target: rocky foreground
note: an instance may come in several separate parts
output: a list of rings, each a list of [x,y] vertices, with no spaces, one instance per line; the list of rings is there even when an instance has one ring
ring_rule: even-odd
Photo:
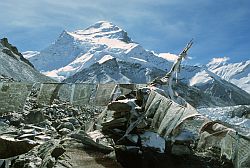
[[[11,110],[1,107],[0,116],[0,168],[12,167],[16,168],[45,167],[145,167],[212,167],[250,167],[249,150],[250,141],[248,137],[220,122],[213,122],[200,114],[191,106],[184,107],[159,94],[158,91],[151,87],[138,88],[131,85],[102,85],[105,91],[93,90],[90,92],[96,92],[94,103],[76,105],[71,91],[69,98],[72,101],[63,101],[62,97],[65,97],[67,89],[63,91],[65,95],[61,96],[63,87],[56,87],[51,92],[48,88],[44,90],[45,86],[37,85],[34,84],[30,89],[29,93],[20,109],[14,108],[8,107]],[[11,85],[5,84],[1,84],[1,95],[7,94]],[[88,97],[88,103],[91,99],[91,96],[86,96],[87,92],[78,91],[82,94],[82,99]],[[104,101],[111,102],[106,105],[99,106],[103,103],[99,101],[100,97]],[[42,90],[48,94],[49,98],[43,95],[41,95]],[[85,90],[90,85],[81,85]],[[114,88],[111,93],[109,93],[107,88]],[[105,95],[112,95],[109,99],[105,99]],[[13,102],[15,99],[15,95],[9,94],[13,96]],[[42,102],[41,97],[46,97]],[[72,88],[77,88],[74,84]]]
[[[37,88],[33,88],[25,103],[24,110],[21,112],[10,112],[2,113],[0,120],[0,142],[1,146],[0,151],[0,165],[3,167],[13,167],[17,168],[24,167],[80,167],[84,166],[89,167],[94,167],[97,165],[107,164],[113,167],[120,165],[114,161],[111,156],[106,155],[114,150],[110,147],[101,146],[94,142],[90,136],[86,133],[88,128],[89,123],[93,122],[102,109],[99,107],[88,106],[74,107],[68,102],[60,101],[56,99],[48,106],[42,106],[37,103]],[[97,164],[96,159],[99,160]],[[90,147],[93,150],[89,150]]]

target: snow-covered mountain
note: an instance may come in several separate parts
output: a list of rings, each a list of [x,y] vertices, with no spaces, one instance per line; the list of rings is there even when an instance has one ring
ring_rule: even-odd
[[[231,83],[221,78],[212,72],[206,69],[207,68],[202,68],[201,72],[196,73],[190,80],[189,86],[194,86],[198,88],[207,94],[212,96],[216,98],[218,102],[221,100],[225,101],[228,105],[232,106],[235,105],[235,102],[238,102],[238,104],[250,104],[250,94]]]
[[[36,70],[35,70],[33,66],[28,60],[23,57],[21,53],[18,52],[17,48],[13,46],[8,42],[7,38],[4,38],[0,40],[0,77],[4,80],[0,80],[1,81],[12,81],[33,82],[50,82],[54,81],[50,78],[40,73]]]
[[[228,63],[229,58],[223,57],[225,58],[215,58],[208,64],[207,65],[208,69],[222,78],[236,85],[249,93],[250,93],[250,60],[242,62],[236,63]]]
[[[148,67],[155,67],[156,64],[159,69],[165,70],[171,66],[170,62],[163,58],[158,56],[152,52],[146,50],[141,46],[137,43],[132,41],[128,36],[126,32],[117,26],[109,22],[100,21],[84,30],[79,30],[72,32],[63,31],[57,40],[51,45],[47,48],[43,50],[38,54],[34,56],[29,59],[38,70],[43,71],[46,75],[62,80],[90,66],[99,61],[102,62],[110,57],[110,56],[118,60],[134,63],[139,63]]]
[[[47,75],[61,81],[75,83],[73,82],[96,83],[147,83],[158,76],[164,76],[171,67],[177,56],[173,54],[167,53],[158,54],[144,49],[142,46],[132,40],[125,31],[109,22],[101,21],[83,30],[79,30],[72,32],[63,31],[56,41],[36,55],[29,58],[35,67]],[[198,97],[198,101],[211,105],[216,105],[220,106],[229,105],[246,104],[250,104],[250,95],[236,86],[222,79],[211,71],[207,70],[204,74],[203,67],[185,65],[181,70],[178,79],[181,86],[178,92],[184,97],[193,101]],[[217,91],[219,87],[220,92]]]

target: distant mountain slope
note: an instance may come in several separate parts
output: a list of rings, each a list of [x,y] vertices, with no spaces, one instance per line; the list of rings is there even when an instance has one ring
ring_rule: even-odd
[[[29,82],[50,82],[55,81],[50,78],[40,73],[36,70],[35,70],[33,66],[28,60],[23,57],[21,53],[18,52],[17,48],[13,46],[8,42],[7,38],[4,38],[0,40],[0,75],[1,75],[3,79],[8,79],[8,78],[16,81]]]
[[[250,94],[233,84],[221,78],[212,72],[208,70],[205,69],[197,73],[190,80],[190,86],[194,86],[205,92],[205,93],[214,97],[218,99],[217,101],[222,100],[231,106],[237,104],[239,105],[250,104]]]
[[[214,58],[207,66],[209,70],[216,74],[222,78],[236,85],[249,93],[250,93],[250,60],[242,62],[236,63],[228,63],[228,59],[226,58]]]
[[[133,83],[146,83],[149,81],[151,81],[158,76],[163,76],[165,73],[165,71],[155,68],[149,68],[144,65],[142,65],[138,63],[134,63],[123,61],[119,61],[115,58],[111,58],[109,59],[108,59],[103,62],[98,62],[83,70],[67,78],[64,82],[75,83],[122,83],[126,84]]]

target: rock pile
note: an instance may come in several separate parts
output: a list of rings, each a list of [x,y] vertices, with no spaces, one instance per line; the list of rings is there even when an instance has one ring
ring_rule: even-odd
[[[56,99],[53,100],[51,105],[43,105],[38,102],[39,87],[34,84],[29,95],[26,100],[23,111],[9,112],[0,116],[0,167],[12,167],[16,168],[27,167],[55,167],[58,163],[62,167],[72,167],[67,161],[68,158],[64,155],[66,149],[71,147],[64,144],[65,140],[71,139],[72,143],[75,139],[76,144],[79,141],[86,146],[90,146],[95,149],[99,149],[103,152],[110,153],[114,149],[108,146],[109,143],[98,144],[97,142],[105,142],[106,140],[105,136],[100,137],[101,132],[95,134],[99,136],[98,138],[92,138],[90,135],[94,134],[90,132],[89,134],[85,133],[95,119],[101,112],[102,108],[89,105],[81,106],[74,106],[67,102]],[[64,159],[64,162],[59,161]]]

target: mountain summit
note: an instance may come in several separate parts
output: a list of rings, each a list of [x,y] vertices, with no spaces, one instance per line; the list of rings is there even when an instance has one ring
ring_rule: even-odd
[[[104,21],[100,21],[89,27],[84,30],[79,30],[69,33],[71,35],[76,39],[81,40],[85,40],[91,38],[91,39],[96,38],[103,38],[116,39],[129,43],[133,41],[128,37],[127,32],[126,32],[117,26],[111,23],[111,22]]]

